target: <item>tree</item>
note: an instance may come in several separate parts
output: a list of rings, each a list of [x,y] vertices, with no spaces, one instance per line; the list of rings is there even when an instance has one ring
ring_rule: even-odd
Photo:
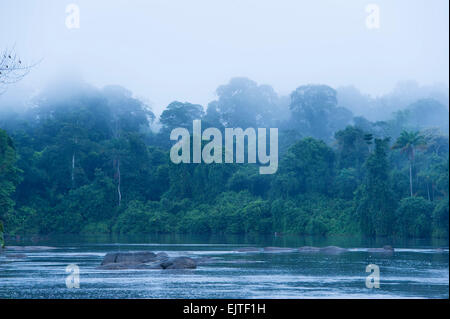
[[[16,155],[15,148],[11,139],[6,133],[5,131],[0,129],[0,247],[4,246],[3,234],[4,230],[3,222],[6,218],[7,214],[11,212],[15,204],[12,195],[15,191],[17,185],[20,181],[19,175],[20,171],[16,166]]]
[[[19,171],[14,167],[15,159],[15,150],[11,140],[4,131],[0,129],[0,212],[0,247],[4,247],[4,240],[3,236],[4,228],[2,220],[7,212],[15,205],[14,201],[10,198],[11,194],[15,191],[15,187],[18,183],[18,175],[15,174]],[[0,54],[0,95],[6,90],[6,85],[17,82],[23,78],[29,71],[31,67],[22,63],[21,59],[16,54],[13,49],[10,50],[6,49]]]
[[[232,78],[228,84],[219,86],[216,91],[219,100],[209,103],[205,119],[209,123],[217,127],[239,127],[245,129],[249,127],[267,127],[274,122],[274,118],[279,118],[279,97],[270,85],[259,85],[255,82],[246,78]]]
[[[449,233],[449,198],[447,197],[440,201],[436,206],[432,214],[433,220],[434,231],[434,235],[438,237],[447,237],[448,239]]]
[[[382,236],[391,235],[393,231],[394,212],[395,208],[393,195],[389,178],[389,167],[386,150],[389,139],[375,139],[375,148],[374,152],[370,154],[364,165],[366,171],[364,183],[360,185],[355,195],[355,199],[357,206],[356,210],[360,223],[363,234],[371,236],[380,235]]]
[[[368,153],[368,149],[366,145],[367,141],[366,136],[363,131],[359,128],[354,126],[348,126],[343,130],[341,130],[335,133],[335,137],[337,144],[337,163],[339,168],[348,168],[353,167],[359,169],[362,165]]]
[[[295,91],[291,93],[291,102],[289,107],[292,113],[292,125],[309,136],[328,141],[330,141],[335,131],[344,127],[349,123],[352,118],[352,113],[348,110],[342,107],[337,107],[337,102],[336,91],[332,88],[326,85],[307,85],[298,87]]]
[[[330,189],[329,187],[332,183],[334,171],[334,154],[331,148],[322,141],[309,137],[294,144],[287,152],[281,161],[279,174],[276,174],[272,188],[272,194],[278,194],[282,196],[287,195],[295,195],[308,192],[328,193]]]
[[[25,65],[22,61],[14,51],[14,49],[5,49],[0,55],[0,94],[6,90],[7,85],[20,81],[29,72],[33,65]]]
[[[401,200],[398,208],[396,211],[396,225],[399,234],[405,237],[429,237],[431,234],[431,229],[432,223],[431,223],[434,206],[431,202],[421,197],[409,197]]]
[[[407,154],[409,161],[409,166],[410,188],[410,196],[413,197],[413,188],[412,169],[414,161],[416,149],[420,148],[424,148],[426,145],[426,140],[424,136],[418,131],[414,132],[409,132],[404,130],[400,135],[396,141],[396,142],[392,147],[392,149],[400,149],[403,153]]]
[[[163,126],[163,130],[170,133],[173,128],[182,127],[188,129],[192,129],[192,121],[196,119],[201,119],[204,113],[201,105],[193,104],[187,102],[185,103],[175,101],[170,103],[167,107],[162,113],[160,117],[160,121]]]
[[[440,129],[444,133],[449,131],[449,113],[448,108],[436,100],[434,99],[421,99],[408,106],[407,110],[409,111],[410,115],[410,122],[412,126],[419,130],[426,128],[435,127]]]

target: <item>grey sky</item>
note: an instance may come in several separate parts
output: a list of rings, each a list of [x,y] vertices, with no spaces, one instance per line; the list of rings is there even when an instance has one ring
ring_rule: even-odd
[[[113,84],[123,85],[136,95],[151,101],[157,113],[173,100],[187,101],[204,105],[213,99],[215,88],[235,76],[246,76],[262,84],[271,84],[280,94],[287,94],[300,85],[308,83],[324,83],[335,87],[352,84],[364,92],[376,95],[390,91],[398,81],[413,79],[422,84],[441,82],[448,86],[449,68],[449,9],[447,0],[388,0],[384,1],[334,0],[305,1],[269,0],[77,0],[66,1],[34,0],[0,0],[0,48],[14,46],[26,62],[45,58],[20,85],[39,87],[63,71],[78,71],[85,80],[98,86]],[[365,23],[367,15],[365,8],[368,3],[378,4],[380,9],[380,28],[369,30]],[[65,23],[67,6],[71,2],[80,7],[80,29],[67,29]]]

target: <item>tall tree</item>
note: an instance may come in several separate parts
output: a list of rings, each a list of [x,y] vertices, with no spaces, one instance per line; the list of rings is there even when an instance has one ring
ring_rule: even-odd
[[[404,130],[397,139],[395,143],[392,147],[392,149],[400,149],[401,152],[407,154],[409,161],[409,169],[410,191],[410,196],[413,197],[413,183],[412,172],[415,155],[416,150],[422,148],[426,147],[426,140],[424,136],[418,131],[414,132],[409,132]]]
[[[386,150],[389,139],[375,139],[375,150],[370,155],[365,163],[366,174],[365,179],[356,192],[355,197],[357,205],[357,212],[360,222],[362,233],[368,235],[373,236],[378,235],[382,236],[391,235],[393,232],[394,211],[395,211],[393,194],[391,188],[391,184],[389,178],[389,167]]]

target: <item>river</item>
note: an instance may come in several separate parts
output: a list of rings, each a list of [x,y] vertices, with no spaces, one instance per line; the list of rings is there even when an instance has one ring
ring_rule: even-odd
[[[0,255],[0,298],[449,298],[449,252],[447,240],[430,240],[370,239],[347,237],[254,236],[194,236],[184,235],[96,236],[79,236],[68,235],[62,236],[6,238],[9,245],[43,245],[56,247],[56,249],[37,251],[7,251]],[[97,269],[106,253],[116,251],[142,251],[167,252],[170,256],[213,257],[214,262],[199,265],[197,269],[187,270],[103,270]],[[292,252],[288,253],[238,253],[235,249],[251,246],[263,247],[272,246],[297,248],[304,245],[321,247],[331,245],[349,248],[347,252],[337,255]],[[380,272],[380,287],[370,289],[366,287],[366,267],[370,264],[378,265]],[[66,288],[66,268],[70,263],[79,267],[79,288]],[[396,247],[393,256],[367,252],[368,248],[381,247],[386,244]]]

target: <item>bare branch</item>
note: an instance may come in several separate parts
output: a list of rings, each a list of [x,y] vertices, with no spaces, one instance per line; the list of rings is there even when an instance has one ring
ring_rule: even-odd
[[[32,67],[33,67],[41,61],[31,64],[27,64],[23,62],[15,52],[14,48],[2,50],[4,51],[0,53],[0,95],[6,91],[7,85],[18,82],[19,81],[28,74]]]

